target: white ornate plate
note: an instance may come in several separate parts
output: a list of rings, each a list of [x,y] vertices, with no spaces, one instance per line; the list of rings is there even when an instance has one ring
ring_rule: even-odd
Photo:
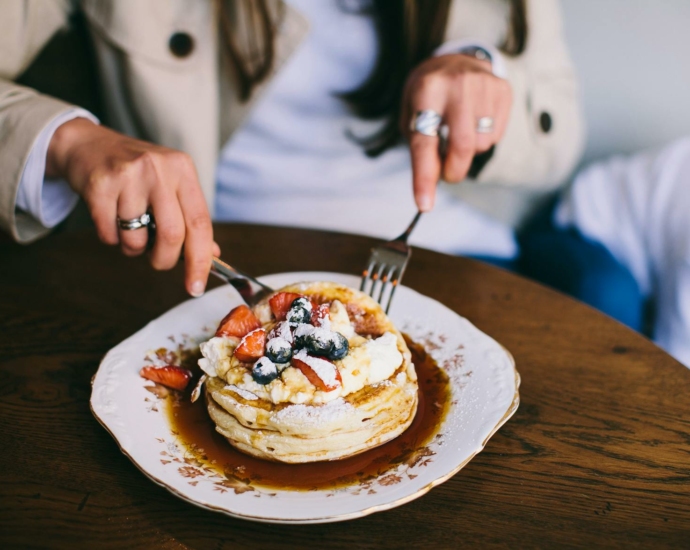
[[[176,342],[207,339],[221,318],[242,299],[231,286],[223,286],[175,307],[111,350],[104,358],[93,381],[91,407],[95,416],[117,441],[121,449],[146,475],[178,496],[196,505],[244,519],[280,523],[317,523],[347,520],[395,507],[419,497],[451,477],[483,449],[489,439],[516,411],[519,401],[518,387],[520,379],[511,356],[502,346],[445,306],[404,286],[398,289],[390,314],[397,326],[425,348],[449,376],[451,388],[450,408],[435,437],[411,454],[409,458],[376,479],[337,489],[306,491],[268,489],[225,477],[193,458],[174,433],[157,397],[145,389],[145,383],[138,373],[145,357],[157,348],[171,348],[171,336]],[[275,288],[298,281],[328,280],[358,287],[358,278],[352,275],[308,272],[279,274],[261,277],[265,283]]]

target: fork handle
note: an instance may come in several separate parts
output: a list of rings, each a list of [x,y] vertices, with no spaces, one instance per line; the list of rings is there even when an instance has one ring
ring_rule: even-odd
[[[409,225],[405,231],[399,236],[393,240],[400,241],[406,243],[410,235],[415,227],[421,216],[423,212],[418,211]]]

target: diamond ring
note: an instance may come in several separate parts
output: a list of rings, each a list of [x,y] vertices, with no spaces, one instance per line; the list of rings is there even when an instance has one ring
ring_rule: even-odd
[[[410,125],[410,131],[417,132],[432,137],[438,137],[442,121],[442,116],[434,110],[423,110],[417,112]]]
[[[494,132],[494,119],[489,116],[485,116],[478,119],[476,129],[477,133],[481,133],[486,134]]]
[[[147,212],[140,216],[132,219],[126,220],[120,219],[118,216],[117,222],[120,229],[129,231],[131,230],[135,230],[149,226],[153,221],[152,215]]]

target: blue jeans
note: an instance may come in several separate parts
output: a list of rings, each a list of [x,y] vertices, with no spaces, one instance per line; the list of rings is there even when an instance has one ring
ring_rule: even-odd
[[[534,225],[526,230],[519,236],[520,256],[516,261],[481,257],[475,258],[518,273],[569,295],[599,310],[635,330],[643,332],[645,317],[645,299],[631,273],[613,257],[609,251],[600,244],[587,239],[574,230],[558,230],[548,222]]]
[[[595,308],[633,329],[642,332],[644,323],[645,299],[631,273],[613,257],[603,245],[588,240],[574,230],[561,230],[553,229],[549,231],[527,232],[520,237],[521,253],[519,261],[519,272],[544,284],[566,293]]]

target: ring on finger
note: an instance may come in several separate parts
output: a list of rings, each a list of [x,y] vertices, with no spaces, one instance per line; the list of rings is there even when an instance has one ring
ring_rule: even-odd
[[[493,117],[488,116],[484,116],[477,119],[477,123],[476,130],[477,133],[486,134],[494,132],[494,121]]]
[[[442,116],[434,110],[427,109],[427,110],[418,111],[410,123],[410,130],[413,132],[417,132],[432,137],[437,137],[439,134],[439,129],[442,123]]]
[[[149,212],[145,212],[145,213],[138,217],[126,220],[124,220],[118,217],[117,218],[118,227],[122,230],[129,231],[136,230],[150,226],[155,226],[155,223],[153,217]]]

